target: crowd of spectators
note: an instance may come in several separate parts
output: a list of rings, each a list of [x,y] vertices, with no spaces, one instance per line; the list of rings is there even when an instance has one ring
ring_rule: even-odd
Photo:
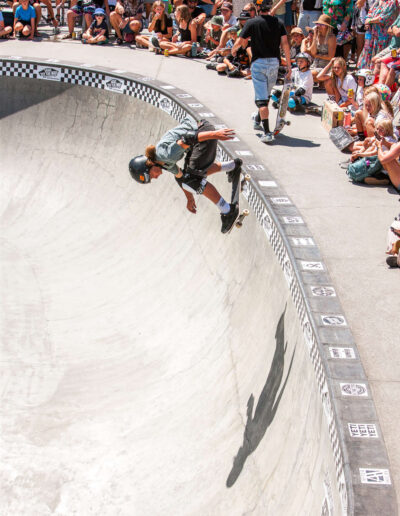
[[[345,129],[353,138],[346,150],[352,154],[342,166],[346,168],[351,179],[373,185],[392,185],[400,191],[399,94],[397,92],[400,69],[400,0],[274,0],[270,15],[278,17],[286,28],[290,45],[293,89],[290,107],[294,111],[312,103],[313,91],[322,91],[345,112]],[[231,53],[236,41],[247,22],[258,15],[258,6],[253,3],[246,3],[240,11],[234,14],[232,4],[225,0],[71,0],[66,16],[68,31],[63,38],[73,38],[77,20],[83,27],[82,42],[89,44],[134,44],[138,47],[169,56],[179,55],[191,58],[203,58],[207,68],[229,77],[251,79],[251,45],[245,45]],[[55,28],[59,23],[59,10],[56,16],[50,0],[7,0],[14,15],[13,25],[6,25],[0,10],[0,38],[18,37],[31,39],[35,37],[42,14],[40,2],[47,8],[48,20]],[[275,105],[279,102],[279,90],[275,89],[272,95]],[[282,51],[281,66],[287,68],[286,55]],[[65,0],[57,0],[58,7]]]

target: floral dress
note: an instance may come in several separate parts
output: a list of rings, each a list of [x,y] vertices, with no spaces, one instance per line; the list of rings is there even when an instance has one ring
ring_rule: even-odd
[[[371,29],[366,32],[364,47],[358,62],[358,68],[370,68],[372,58],[379,52],[388,46],[389,42],[388,28],[393,24],[397,16],[399,4],[397,0],[380,0],[369,11],[367,17],[368,19],[379,18],[381,23],[375,23],[368,25]]]
[[[352,14],[353,10],[353,0],[323,0],[322,8],[323,14],[327,15],[331,17],[331,22],[332,26],[336,28],[342,24],[345,17],[351,19]]]

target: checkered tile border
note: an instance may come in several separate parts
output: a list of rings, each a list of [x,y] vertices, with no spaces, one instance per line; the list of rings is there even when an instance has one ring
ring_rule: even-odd
[[[324,409],[328,421],[329,433],[336,469],[336,478],[344,512],[347,512],[347,493],[344,472],[344,462],[339,440],[337,427],[323,365],[314,332],[308,318],[306,306],[299,282],[282,236],[271,215],[272,211],[267,205],[265,201],[249,183],[247,191],[248,202],[265,232],[282,268],[301,322],[305,339],[308,347]],[[0,75],[40,79],[49,79],[51,72],[47,78],[43,72],[43,68],[52,69],[54,77],[50,80],[56,80],[62,82],[105,89],[105,80],[111,74],[48,63],[39,64],[0,59]],[[119,77],[124,83],[123,93],[149,103],[168,112],[176,121],[181,121],[188,113],[179,103],[174,101],[173,97],[147,83]],[[217,152],[217,159],[222,160],[231,159],[224,147],[219,145]]]
[[[314,370],[326,417],[328,421],[329,435],[333,453],[336,470],[336,475],[337,483],[343,507],[347,509],[347,492],[344,474],[344,462],[343,455],[341,450],[336,422],[331,404],[331,400],[326,379],[324,368],[318,347],[316,338],[308,317],[306,307],[303,296],[283,239],[264,200],[259,195],[250,183],[248,185],[247,196],[248,202],[264,230],[281,266],[288,284],[291,294],[301,322],[304,336],[309,350],[309,354]]]

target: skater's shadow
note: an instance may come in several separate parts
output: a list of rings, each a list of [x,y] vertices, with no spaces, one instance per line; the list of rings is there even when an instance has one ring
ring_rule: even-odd
[[[287,348],[287,341],[285,344],[284,325],[285,308],[277,325],[275,337],[276,341],[276,348],[268,376],[261,393],[253,417],[254,396],[252,393],[247,404],[247,420],[242,444],[233,462],[233,466],[226,482],[227,488],[232,487],[238,478],[249,455],[255,451],[272,422],[274,418],[287,383],[294,359],[295,349],[293,352],[287,374],[279,393],[278,392],[282,382],[284,367],[284,358]]]
[[[312,148],[319,147],[322,145],[319,143],[315,143],[308,139],[298,138],[284,134],[285,133],[280,133],[274,141],[274,145],[286,146],[290,147],[307,148]]]

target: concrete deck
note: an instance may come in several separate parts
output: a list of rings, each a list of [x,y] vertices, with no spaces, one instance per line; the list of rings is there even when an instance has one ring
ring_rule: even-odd
[[[371,386],[390,460],[394,483],[399,493],[400,460],[397,443],[397,421],[400,415],[400,393],[398,374],[400,369],[399,352],[394,345],[398,340],[396,320],[400,306],[395,296],[395,287],[398,282],[398,271],[387,270],[384,260],[386,230],[393,217],[399,210],[398,197],[393,190],[361,187],[357,187],[348,182],[344,173],[336,166],[341,157],[329,142],[317,119],[310,117],[295,119],[272,147],[263,146],[254,134],[249,117],[253,109],[251,83],[218,77],[212,72],[206,71],[201,63],[180,59],[170,59],[127,48],[89,48],[73,42],[65,44],[10,41],[1,43],[0,55],[17,55],[70,60],[110,66],[151,76],[179,86],[196,96],[231,126],[236,128],[239,136],[269,167],[303,215],[327,263],[353,333]],[[245,248],[249,253],[258,253],[257,247],[251,239],[247,240],[241,233],[235,249]],[[41,110],[40,116],[53,121],[54,127],[61,123],[63,112],[50,105],[47,118]],[[286,300],[282,298],[279,308],[267,325],[269,333],[276,326]],[[132,144],[124,159],[148,142],[145,138]],[[100,193],[97,202],[106,204],[106,190]],[[161,126],[152,133],[153,139],[163,130]],[[19,263],[11,248],[10,259]],[[43,154],[44,144],[38,143],[38,150]],[[174,216],[178,221],[182,215],[178,210]],[[287,385],[296,381],[293,368],[292,378]],[[201,233],[206,242],[211,238],[205,233]],[[75,221],[74,228],[78,227],[84,221]],[[251,391],[244,389],[243,400]],[[87,360],[94,357],[89,348]],[[193,278],[189,276],[186,284],[192,284]],[[73,256],[79,256],[81,251],[76,249]],[[191,335],[185,335],[184,340],[191,340]],[[101,377],[93,379],[93,387]],[[272,333],[267,342],[274,342]],[[165,233],[169,224],[162,226]],[[292,350],[296,345],[294,337]],[[253,299],[256,289],[251,294]]]

